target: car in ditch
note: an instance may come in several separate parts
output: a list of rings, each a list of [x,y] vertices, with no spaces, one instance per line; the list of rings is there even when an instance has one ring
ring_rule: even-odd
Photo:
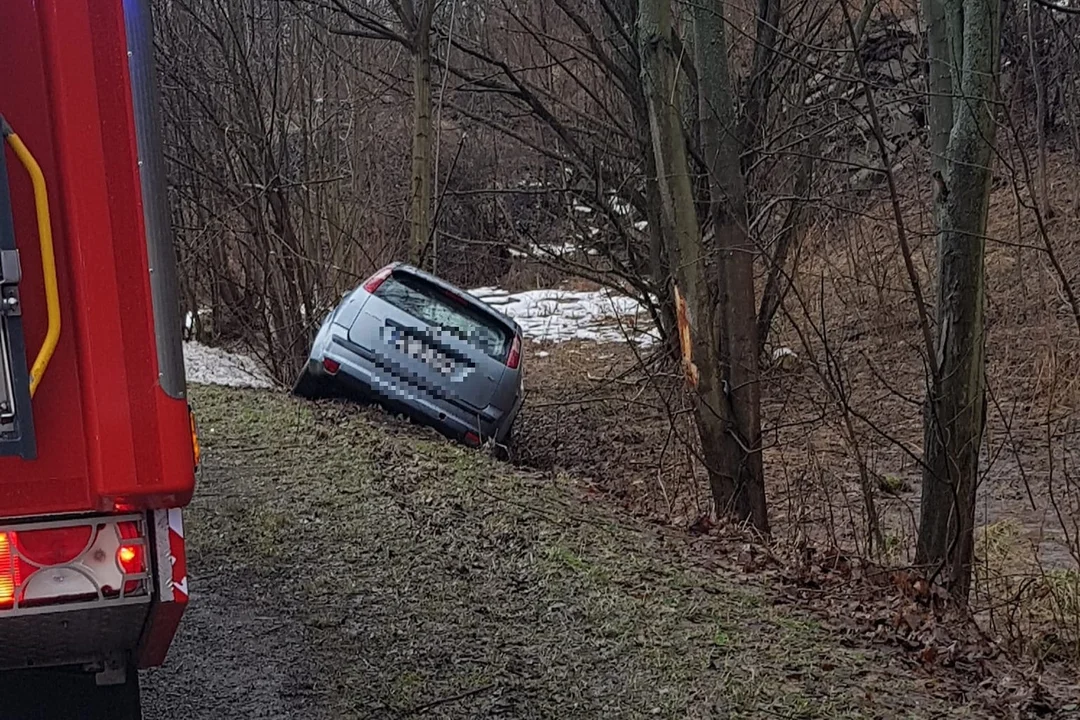
[[[524,402],[522,330],[516,322],[470,294],[426,272],[401,262],[383,268],[343,298],[321,325],[306,362],[293,388],[294,394],[306,398],[345,397],[405,414],[415,422],[431,426],[446,436],[474,447],[493,441],[498,446],[509,446],[514,423]]]

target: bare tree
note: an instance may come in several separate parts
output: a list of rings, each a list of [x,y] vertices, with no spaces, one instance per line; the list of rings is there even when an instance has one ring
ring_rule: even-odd
[[[943,16],[942,33],[930,42],[932,74],[930,124],[934,148],[942,153],[936,159],[938,235],[936,357],[927,358],[931,368],[925,415],[923,488],[916,562],[932,565],[955,594],[966,596],[970,586],[976,494],[981,446],[986,416],[985,305],[984,254],[995,132],[996,93],[999,73],[1000,7],[998,0],[967,0],[944,4],[939,0],[923,0],[927,24]]]
[[[388,5],[400,28],[394,27],[390,18],[381,16],[371,4],[346,0],[332,0],[331,5],[339,13],[350,19],[353,25],[348,30],[337,30],[340,34],[396,42],[408,51],[411,59],[413,112],[409,225],[410,223],[410,260],[420,265],[433,234],[432,226],[434,139],[432,99],[432,69],[433,63],[432,32],[437,0],[386,0]],[[319,5],[315,0],[309,0],[312,4]]]
[[[716,319],[708,273],[714,270],[715,259],[706,249],[696,217],[694,192],[683,134],[681,101],[678,89],[679,62],[673,47],[671,0],[640,0],[638,20],[642,78],[648,109],[662,215],[663,232],[670,240],[669,254],[674,264],[678,313],[683,337],[683,360],[688,383],[697,396],[696,415],[714,498],[718,502],[733,495],[719,470],[722,465],[726,438],[723,418],[719,411],[725,403],[717,356]]]
[[[723,20],[714,7],[694,11],[702,141],[709,169],[713,238],[704,237],[696,218],[694,186],[690,173],[679,88],[680,61],[675,49],[670,0],[640,0],[638,21],[642,79],[647,100],[665,237],[671,238],[667,254],[673,259],[685,366],[689,385],[695,394],[698,427],[717,512],[749,520],[762,532],[768,531],[760,451],[759,397],[752,271],[753,260],[745,230],[745,203],[723,29]],[[742,314],[734,308],[741,301]]]
[[[436,0],[394,0],[391,4],[405,29],[411,45],[413,84],[413,121],[410,224],[411,230],[411,259],[420,264],[432,235],[433,165],[432,59],[431,32]]]
[[[1029,0],[1026,7],[1028,46],[1031,75],[1036,93],[1037,166],[1038,172],[1038,191],[1035,195],[1035,201],[1045,216],[1053,216],[1053,211],[1050,205],[1047,159],[1047,87],[1038,50],[1038,36],[1036,29],[1034,2]]]
[[[708,172],[710,217],[718,259],[719,279],[712,279],[718,298],[719,329],[719,359],[722,378],[722,401],[715,409],[722,415],[724,432],[722,464],[717,470],[722,479],[722,494],[717,499],[720,510],[732,509],[737,517],[749,520],[764,533],[768,530],[761,446],[759,357],[755,308],[754,270],[755,248],[748,232],[745,181],[740,165],[740,140],[735,119],[735,97],[730,80],[722,1],[698,2],[693,7],[700,109],[701,147]],[[751,120],[751,127],[758,127],[760,120]]]
[[[343,53],[352,41],[321,32],[323,17],[299,12],[289,3],[260,0],[160,0],[157,39],[163,77],[164,137],[172,178],[172,203],[180,240],[181,272],[186,305],[194,320],[207,320],[198,334],[199,340],[244,344],[261,357],[277,379],[288,383],[306,354],[319,322],[345,289],[396,249],[383,247],[389,221],[380,214],[395,206],[398,183],[385,158],[406,126],[377,102],[362,81],[365,75]],[[383,128],[378,140],[359,131],[368,124]],[[363,242],[358,242],[357,229],[363,228]]]

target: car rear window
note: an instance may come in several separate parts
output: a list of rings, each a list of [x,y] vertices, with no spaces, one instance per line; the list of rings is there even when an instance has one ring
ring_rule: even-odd
[[[374,295],[430,325],[451,332],[490,357],[502,361],[506,358],[513,338],[511,333],[498,319],[461,304],[446,295],[443,290],[420,279],[402,274],[395,273],[380,285]]]

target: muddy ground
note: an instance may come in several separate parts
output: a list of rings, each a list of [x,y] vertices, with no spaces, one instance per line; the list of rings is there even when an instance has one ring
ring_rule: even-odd
[[[194,393],[206,453],[198,493],[186,515],[192,604],[166,666],[144,676],[146,718],[205,720],[272,718],[888,718],[987,717],[948,684],[921,674],[900,656],[841,633],[779,601],[777,594],[727,566],[708,541],[634,519],[591,495],[572,477],[521,471],[369,412],[336,405],[309,406],[270,392],[197,388]]]

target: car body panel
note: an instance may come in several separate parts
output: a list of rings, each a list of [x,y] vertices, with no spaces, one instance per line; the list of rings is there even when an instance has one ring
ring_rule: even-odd
[[[446,395],[460,399],[474,408],[483,408],[489,404],[507,367],[499,361],[489,357],[469,346],[467,342],[451,333],[427,325],[403,310],[374,295],[368,299],[347,334],[350,341],[374,353],[378,365],[396,380],[407,383],[415,381],[442,386]]]

